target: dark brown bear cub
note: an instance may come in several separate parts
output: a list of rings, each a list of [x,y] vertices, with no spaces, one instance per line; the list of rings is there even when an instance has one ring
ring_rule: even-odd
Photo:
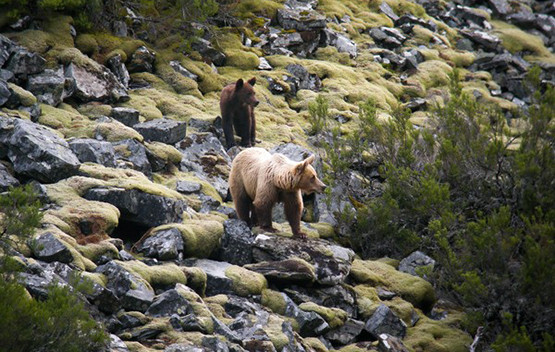
[[[314,160],[314,155],[300,162],[294,162],[282,154],[272,154],[261,148],[250,148],[244,150],[237,155],[232,163],[229,182],[230,191],[234,202],[238,217],[247,222],[251,226],[259,225],[263,230],[270,232],[276,232],[272,227],[272,209],[275,203],[283,202],[286,217],[291,227],[294,237],[301,238],[306,238],[306,234],[301,231],[300,222],[303,209],[302,193],[309,194],[315,192],[321,192],[325,190],[326,186],[317,176],[316,172],[311,164]]]
[[[255,134],[256,126],[254,113],[254,109],[259,103],[255,96],[254,87],[257,78],[253,77],[245,83],[241,78],[235,83],[225,86],[222,91],[220,101],[220,107],[221,111],[223,128],[226,142],[226,147],[229,149],[235,145],[233,129],[238,136],[242,138],[240,145],[246,147],[251,147],[255,145]]]

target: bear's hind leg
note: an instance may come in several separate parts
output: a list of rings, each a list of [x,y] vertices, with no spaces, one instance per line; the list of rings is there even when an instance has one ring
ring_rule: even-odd
[[[237,215],[239,219],[245,221],[248,225],[250,227],[254,226],[255,223],[253,221],[250,214],[251,214],[252,202],[250,198],[246,194],[242,194],[237,197],[238,199],[234,200],[236,209]]]

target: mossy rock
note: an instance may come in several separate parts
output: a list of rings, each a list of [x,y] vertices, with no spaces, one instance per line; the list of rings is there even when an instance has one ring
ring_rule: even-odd
[[[88,34],[79,34],[75,39],[75,47],[81,51],[84,54],[88,56],[92,56],[96,54],[99,50],[99,46],[97,41],[94,35]]]
[[[120,122],[113,119],[108,122],[100,122],[95,125],[94,136],[101,136],[103,140],[111,142],[116,142],[128,139],[134,139],[140,142],[144,141],[144,137],[138,132],[132,128],[127,126]]]
[[[101,273],[97,273],[84,271],[80,271],[80,275],[85,281],[89,281],[90,282],[95,283],[103,287],[106,287],[107,283],[107,279],[105,275]]]
[[[8,83],[8,86],[18,98],[22,106],[29,107],[37,103],[37,98],[30,92],[24,89],[19,86],[12,83]]]
[[[174,147],[170,145],[164,143],[158,142],[145,142],[145,147],[152,153],[159,158],[167,162],[170,162],[175,164],[179,164],[182,159],[182,154]]]
[[[149,266],[137,260],[131,261],[115,261],[127,270],[141,277],[154,287],[167,287],[172,286],[178,283],[186,284],[187,282],[186,276],[181,268],[174,264],[166,264],[153,266]]]
[[[308,338],[303,338],[302,343],[305,346],[315,351],[316,352],[326,352],[330,351],[328,349],[318,338],[314,337],[306,337]]]
[[[234,292],[240,296],[248,297],[254,295],[259,295],[267,288],[268,284],[266,279],[263,275],[246,269],[238,266],[232,265],[225,270],[225,274],[228,278],[232,280],[232,287]]]
[[[243,51],[239,49],[233,50],[226,50],[225,53],[227,57],[226,65],[235,67],[239,68],[243,70],[252,70],[256,69],[259,65],[260,61],[257,55],[253,53]]]
[[[58,108],[45,104],[40,104],[41,108],[41,114],[38,119],[38,122],[42,124],[57,130],[66,138],[74,137],[77,138],[92,138],[94,133],[94,122],[77,112],[71,111],[67,109],[64,109],[65,104],[60,104]]]
[[[269,18],[275,18],[278,9],[283,8],[283,4],[277,1],[267,0],[241,0],[234,9],[234,16],[244,19],[252,18],[256,16],[261,16]]]
[[[428,60],[430,61],[425,61],[419,64],[416,74],[412,75],[406,82],[412,82],[414,81],[421,84],[426,89],[433,87],[447,86],[450,80],[449,75],[452,71],[452,67],[446,63],[442,61],[436,60]]]
[[[184,243],[184,254],[186,257],[207,258],[219,247],[220,241],[223,234],[223,227],[222,223],[215,221],[186,220],[186,223],[180,224],[169,224],[158,226],[152,230],[152,235],[160,231],[172,228],[178,229],[182,235]]]
[[[185,275],[187,282],[187,286],[194,290],[199,296],[204,297],[207,283],[207,276],[205,272],[201,268],[195,267],[181,267],[181,269]]]
[[[523,51],[528,51],[533,53],[539,57],[549,58],[554,56],[545,46],[542,39],[538,36],[528,33],[513,25],[500,21],[491,21],[494,28],[494,33],[501,39],[503,47],[512,53],[515,53]]]
[[[102,116],[110,116],[112,111],[112,106],[106,104],[102,104],[97,102],[90,102],[92,103],[82,104],[77,107],[77,111],[81,114],[91,118],[96,118]]]
[[[119,106],[130,108],[138,110],[141,116],[146,120],[160,119],[163,118],[162,112],[158,109],[154,100],[148,97],[148,92],[144,95],[136,91],[130,91],[129,94],[130,99]],[[149,89],[145,91],[151,91]]]
[[[459,352],[468,351],[468,347],[472,342],[472,337],[465,332],[448,325],[444,322],[430,319],[422,314],[419,320],[414,327],[407,329],[407,335],[403,341],[405,345],[415,351],[446,352]]]
[[[94,262],[102,256],[113,259],[119,259],[119,251],[114,244],[105,240],[98,243],[91,243],[77,247],[78,251],[84,256]]]
[[[64,229],[66,233],[76,238],[82,237],[88,235],[107,236],[118,226],[120,213],[116,207],[110,204],[96,201],[89,201],[78,197],[74,199],[66,199],[59,203],[60,207],[46,210],[46,213],[63,221],[68,227]],[[90,232],[83,233],[80,226],[85,222],[89,224]],[[48,193],[52,194],[54,192],[51,186]],[[63,195],[59,194],[55,197],[63,197]],[[69,192],[62,192],[67,194]]]
[[[398,294],[404,299],[425,311],[429,311],[432,307],[436,300],[435,292],[430,283],[421,278],[397,271],[390,265],[376,261],[366,261],[355,259],[352,264],[350,276],[357,282],[369,284],[375,286],[382,286]]]
[[[318,305],[312,302],[305,302],[299,305],[299,307],[301,310],[309,312],[314,312],[323,317],[328,323],[332,329],[337,328],[341,326],[345,323],[348,318],[348,313],[341,309],[337,308],[330,308]]]
[[[285,312],[287,304],[283,295],[281,292],[276,291],[269,289],[264,289],[261,293],[261,304],[277,314],[283,315]]]
[[[379,305],[381,301],[378,296],[376,288],[372,287],[368,285],[357,285],[353,287],[353,288],[357,296],[357,304],[359,315],[362,318],[366,319],[370,318],[375,310]]]
[[[273,344],[277,351],[281,351],[289,342],[289,338],[283,331],[282,327],[285,321],[282,318],[275,315],[270,315],[267,323],[262,329],[268,336]]]

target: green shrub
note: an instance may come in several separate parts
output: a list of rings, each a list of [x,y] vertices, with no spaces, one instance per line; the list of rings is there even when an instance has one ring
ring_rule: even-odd
[[[13,236],[24,239],[32,236],[35,230],[39,225],[44,214],[40,211],[41,204],[31,185],[26,185],[19,187],[11,188],[6,192],[0,195],[0,247],[6,249],[9,245],[13,243]]]
[[[309,120],[311,125],[310,134],[316,134],[320,132],[327,126],[328,115],[328,103],[326,99],[322,95],[318,95],[314,101],[312,101],[308,104],[308,108],[310,116]]]
[[[5,275],[0,275],[0,320],[3,326],[0,332],[1,350],[14,352],[21,351],[53,351],[59,352],[100,351],[106,344],[106,335],[100,326],[89,315],[85,309],[82,301],[67,287],[51,286],[48,291],[48,299],[41,301],[30,298],[24,287],[14,281],[6,280]]]
[[[465,324],[472,334],[479,325],[484,325],[483,344],[490,344],[499,350],[506,347],[539,350],[552,344],[555,327],[555,193],[552,188],[555,177],[555,161],[554,144],[555,91],[552,86],[539,90],[539,71],[532,68],[528,86],[535,87],[533,103],[527,112],[521,112],[528,126],[517,135],[509,129],[508,121],[497,108],[478,103],[462,92],[456,69],[451,76],[451,97],[445,106],[430,109],[430,129],[415,129],[409,121],[409,112],[401,110],[393,111],[391,120],[382,122],[376,119],[370,102],[361,107],[360,126],[356,138],[341,137],[328,126],[324,127],[323,135],[332,135],[330,148],[325,148],[328,174],[335,178],[336,183],[349,184],[343,178],[353,169],[364,175],[366,167],[359,157],[365,153],[374,155],[379,165],[380,177],[385,180],[379,196],[343,187],[355,206],[355,213],[336,214],[342,226],[348,226],[353,245],[365,258],[387,256],[402,258],[418,248],[437,259],[439,269],[429,276],[438,290],[467,309],[469,317]],[[508,147],[516,140],[521,142],[517,151]]]

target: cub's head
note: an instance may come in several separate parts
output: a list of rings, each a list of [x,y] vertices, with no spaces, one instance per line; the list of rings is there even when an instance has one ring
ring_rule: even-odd
[[[315,155],[311,155],[311,156],[299,163],[295,166],[294,171],[297,177],[299,177],[299,182],[297,187],[303,191],[303,193],[309,194],[315,192],[320,193],[324,191],[327,186],[318,178],[315,170],[311,164],[312,164],[315,159]]]
[[[257,106],[259,103],[255,96],[255,92],[253,88],[256,82],[256,78],[254,77],[249,80],[245,83],[242,78],[238,80],[235,85],[235,95],[241,105],[249,105],[253,107]]]

